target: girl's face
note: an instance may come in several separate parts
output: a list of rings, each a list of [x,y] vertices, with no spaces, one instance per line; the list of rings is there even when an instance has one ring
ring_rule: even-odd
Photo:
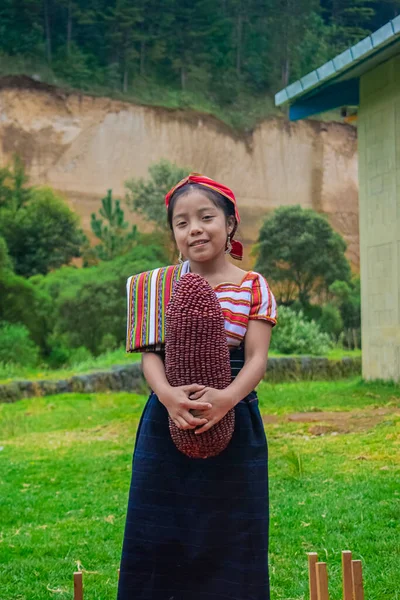
[[[185,258],[195,262],[205,262],[214,259],[225,252],[228,234],[232,232],[234,224],[234,218],[229,218],[228,223],[222,209],[218,207],[205,195],[195,190],[178,198],[174,207],[172,222],[174,236],[179,250]]]

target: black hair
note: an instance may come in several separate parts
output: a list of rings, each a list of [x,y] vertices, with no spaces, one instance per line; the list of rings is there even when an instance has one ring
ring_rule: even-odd
[[[234,217],[236,224],[235,207],[233,203],[221,194],[200,184],[191,183],[183,186],[174,192],[170,200],[168,208],[167,217],[169,225],[172,231],[174,229],[172,224],[174,207],[178,198],[192,191],[197,190],[206,196],[215,206],[223,211],[227,222],[230,217]],[[234,229],[236,229],[236,225]]]

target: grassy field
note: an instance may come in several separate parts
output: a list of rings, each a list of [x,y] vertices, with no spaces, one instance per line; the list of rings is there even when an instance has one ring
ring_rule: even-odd
[[[271,522],[270,555],[272,596],[274,600],[308,600],[306,551],[315,551],[328,562],[332,600],[341,599],[340,550],[349,549],[363,562],[366,597],[370,600],[400,600],[400,487],[400,386],[386,384],[366,384],[356,379],[330,383],[264,384],[260,386],[260,403],[269,443],[270,463]],[[0,600],[19,600],[72,599],[72,572],[78,569],[84,570],[85,600],[115,600],[117,576],[125,516],[135,433],[145,398],[132,393],[90,395],[69,395],[20,401],[12,405],[0,405]]]
[[[31,380],[42,379],[63,379],[77,374],[81,374],[102,369],[108,369],[115,365],[122,365],[131,363],[133,361],[140,361],[141,354],[132,353],[128,354],[123,347],[118,349],[87,360],[66,368],[60,369],[51,369],[47,366],[43,365],[37,368],[25,368],[20,365],[6,364],[0,363],[0,384],[9,382],[16,379],[27,379]],[[361,357],[361,350],[345,350],[341,348],[333,348],[326,357],[333,359],[340,359],[346,356],[357,357]],[[268,352],[271,357],[286,356],[273,352]]]

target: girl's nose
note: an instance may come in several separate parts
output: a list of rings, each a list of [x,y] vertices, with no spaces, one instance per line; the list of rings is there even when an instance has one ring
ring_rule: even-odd
[[[200,222],[197,221],[190,224],[190,235],[195,235],[201,232],[202,232],[202,227]]]

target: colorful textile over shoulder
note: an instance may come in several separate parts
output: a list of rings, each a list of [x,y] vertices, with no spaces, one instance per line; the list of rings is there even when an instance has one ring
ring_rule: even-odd
[[[188,270],[188,263],[160,268],[130,277],[127,281],[127,329],[126,352],[139,352],[144,350],[159,349],[165,344],[165,312],[172,295],[175,284]]]

